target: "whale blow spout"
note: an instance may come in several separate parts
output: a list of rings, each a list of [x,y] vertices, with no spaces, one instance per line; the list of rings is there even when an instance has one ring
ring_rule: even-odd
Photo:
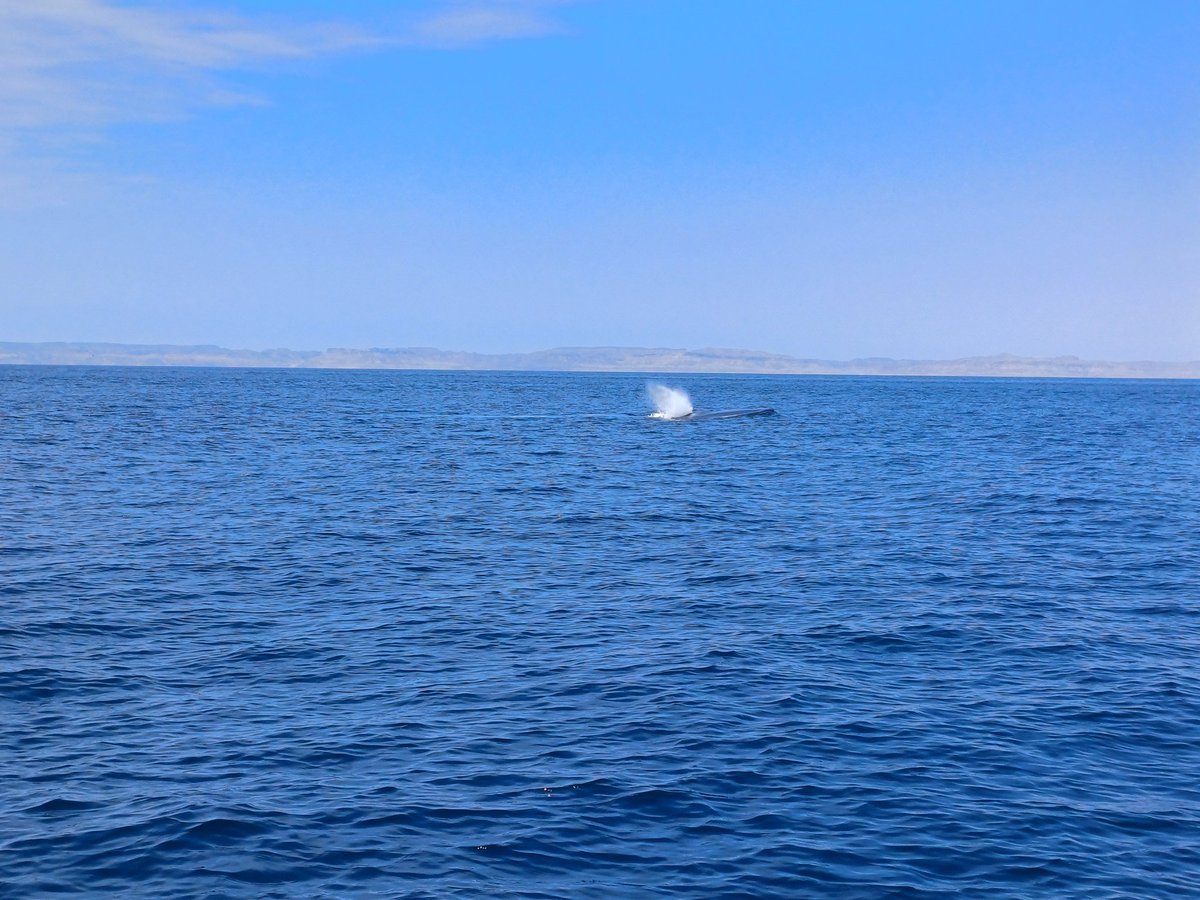
[[[657,383],[648,383],[647,388],[647,394],[652,404],[655,408],[655,412],[651,413],[651,417],[663,419],[677,419],[691,415],[693,411],[693,406],[687,393],[682,390]]]

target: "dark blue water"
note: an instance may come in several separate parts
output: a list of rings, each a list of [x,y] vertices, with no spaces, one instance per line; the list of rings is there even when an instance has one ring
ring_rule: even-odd
[[[667,423],[645,419],[644,378],[621,375],[440,374],[0,367],[0,895],[19,897],[71,890],[110,896],[714,897],[829,896],[1200,896],[1200,382],[678,377],[700,409],[775,406],[778,417]]]

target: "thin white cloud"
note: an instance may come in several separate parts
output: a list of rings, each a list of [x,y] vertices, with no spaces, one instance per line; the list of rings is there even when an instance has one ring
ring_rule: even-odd
[[[0,151],[1,189],[30,158],[46,155],[48,145],[92,138],[114,124],[163,121],[186,116],[203,107],[263,102],[232,84],[237,73],[335,54],[415,46],[459,47],[488,41],[535,37],[559,31],[547,12],[556,0],[481,0],[477,2],[431,2],[425,11],[392,28],[369,28],[349,22],[300,22],[279,17],[245,16],[195,5],[116,2],[112,0],[0,0]]]
[[[547,3],[525,2],[489,3],[463,3],[420,19],[412,30],[412,39],[430,45],[452,47],[494,40],[539,37],[562,32],[561,27],[546,15],[544,9]]]
[[[275,62],[380,46],[384,39],[340,22],[299,25],[284,22],[258,21],[200,9],[158,9],[147,6],[119,6],[105,0],[5,0],[0,5],[0,128],[91,127],[125,121],[153,120],[179,114],[202,104],[217,91],[213,82],[219,74]]]

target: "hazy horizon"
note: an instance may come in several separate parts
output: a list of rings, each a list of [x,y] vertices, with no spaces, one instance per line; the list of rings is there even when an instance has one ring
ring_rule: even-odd
[[[714,348],[575,347],[546,349],[524,353],[480,353],[432,348],[332,348],[317,350],[223,348],[215,345],[135,345],[111,343],[14,343],[0,341],[0,365],[221,367],[226,368],[355,369],[534,372],[606,372],[678,374],[849,375],[984,377],[1200,379],[1200,362],[1086,360],[1072,355],[1043,358],[1003,354],[942,360],[919,360],[876,357],[841,360],[806,358],[742,349]]]
[[[231,353],[286,353],[317,354],[339,351],[360,353],[377,352],[422,352],[487,356],[518,356],[562,352],[630,351],[741,354],[839,362],[874,359],[900,361],[955,361],[967,359],[989,359],[1012,358],[1048,360],[1057,359],[1074,359],[1098,362],[1190,363],[1200,361],[1200,348],[1193,357],[1173,359],[1096,358],[1068,352],[1041,355],[1021,354],[1002,349],[991,352],[937,357],[912,357],[890,354],[838,358],[826,356],[802,356],[766,347],[737,347],[713,345],[692,347],[639,345],[583,344],[534,347],[530,349],[499,349],[486,351],[468,347],[443,347],[420,345],[405,345],[343,346],[327,342],[323,345],[291,346],[275,344],[231,346],[205,341],[175,342],[139,342],[112,340],[86,340],[56,339],[40,341],[9,340],[0,334],[0,346],[108,346],[125,349],[142,349],[157,348],[178,350],[213,349]]]
[[[996,354],[1190,362],[1200,351],[1200,8],[1192,3],[987,2],[975,4],[708,4],[502,0],[339,3],[228,1],[46,4],[19,0],[0,10],[0,263],[6,275],[0,313],[3,340],[194,344],[234,347],[446,347],[490,354],[575,346],[744,347],[811,359],[952,359]]]

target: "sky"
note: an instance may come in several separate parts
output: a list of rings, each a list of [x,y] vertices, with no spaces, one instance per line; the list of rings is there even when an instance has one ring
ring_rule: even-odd
[[[817,358],[950,358],[998,353],[1128,360],[1200,360],[1200,4],[1190,0],[1141,1],[596,0],[261,0],[0,0],[0,340],[210,344],[241,348],[422,347],[499,353],[578,345],[756,349]]]

